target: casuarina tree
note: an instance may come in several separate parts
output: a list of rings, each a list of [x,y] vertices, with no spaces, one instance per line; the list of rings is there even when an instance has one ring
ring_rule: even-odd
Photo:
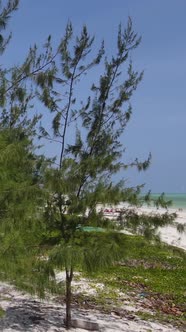
[[[130,188],[126,187],[123,174],[128,167],[136,167],[139,171],[147,169],[150,163],[151,155],[143,163],[137,159],[129,163],[122,162],[124,147],[122,143],[123,133],[132,114],[132,109],[130,101],[143,76],[143,72],[138,72],[134,70],[131,58],[132,52],[139,46],[141,39],[133,30],[131,19],[129,17],[126,29],[119,25],[115,51],[113,56],[109,57],[106,53],[104,42],[95,54],[94,39],[89,34],[85,25],[82,29],[80,35],[75,37],[71,23],[67,24],[65,35],[61,41],[58,50],[59,57],[48,71],[47,75],[40,72],[35,78],[39,99],[48,110],[48,119],[51,119],[51,131],[41,124],[40,131],[40,137],[59,145],[54,167],[48,168],[45,178],[45,187],[48,191],[48,198],[44,215],[46,222],[46,241],[53,244],[49,262],[56,268],[64,268],[66,273],[66,325],[69,329],[71,322],[71,285],[74,269],[82,266],[90,270],[102,267],[110,263],[118,257],[121,247],[120,234],[108,231],[101,233],[104,220],[102,213],[97,210],[97,205],[109,203],[116,204],[122,201],[136,202],[141,187]],[[91,71],[99,73],[94,83],[92,82],[87,96],[83,93],[83,101],[78,92],[82,89],[82,81],[85,90],[87,77],[90,85]],[[113,182],[113,175],[119,172],[122,178],[119,183]],[[91,60],[91,51],[94,55]],[[47,42],[51,43],[50,37]]]

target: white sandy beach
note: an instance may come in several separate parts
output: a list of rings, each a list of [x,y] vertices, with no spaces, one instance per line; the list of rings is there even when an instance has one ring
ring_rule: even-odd
[[[0,300],[0,304],[5,311],[6,309],[6,316],[0,320],[0,331],[5,332],[60,332],[65,331],[63,321],[65,313],[65,309],[64,306],[52,301],[39,301],[39,300],[21,292],[16,291],[13,287],[4,283],[0,283],[0,292],[1,296]],[[174,332],[179,332],[182,331],[170,325],[165,325],[157,322],[143,321],[134,315],[132,309],[135,313],[135,308],[131,306],[130,307],[126,301],[126,307],[128,306],[131,312],[120,318],[114,311],[109,315],[103,314],[95,310],[79,310],[77,309],[73,310],[73,318],[99,323],[99,331],[106,332]],[[83,332],[85,329],[75,328],[71,328],[69,331]]]
[[[186,229],[185,227],[185,232],[181,233],[178,232],[176,226],[177,223],[181,224],[185,224],[186,226],[186,210],[183,210],[169,209],[169,212],[174,213],[172,212],[176,212],[177,214],[177,218],[175,219],[175,225],[173,226],[171,226],[163,227],[159,229],[161,240],[166,243],[183,249],[186,250]],[[149,210],[153,212],[154,212],[154,209],[148,208],[141,208],[142,211],[148,213],[149,213]],[[162,213],[164,212],[162,208],[159,212]]]
[[[174,225],[169,226],[165,227],[159,228],[158,232],[160,233],[160,237],[162,241],[166,243],[183,249],[186,250],[186,226],[185,228],[185,232],[181,233],[178,232],[176,226],[178,223],[181,224],[186,225],[186,210],[179,210],[171,208],[169,210],[170,213],[177,213],[177,217],[174,222]],[[106,211],[105,216],[110,219],[115,218],[119,215],[116,211],[123,208],[123,207],[122,203],[116,207],[109,206],[105,206],[99,205],[98,210],[102,209],[102,210]],[[140,215],[140,213],[151,214],[160,213],[165,213],[165,209],[158,209],[158,210],[152,207],[141,207],[137,209],[137,210]]]

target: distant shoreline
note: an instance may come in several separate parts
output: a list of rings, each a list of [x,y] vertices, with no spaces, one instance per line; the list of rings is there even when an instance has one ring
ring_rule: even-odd
[[[182,209],[186,210],[186,193],[164,193],[165,200],[170,201],[168,200],[172,201],[172,206],[171,204],[170,208]],[[162,194],[163,193],[151,193],[151,197],[154,198],[156,198]]]

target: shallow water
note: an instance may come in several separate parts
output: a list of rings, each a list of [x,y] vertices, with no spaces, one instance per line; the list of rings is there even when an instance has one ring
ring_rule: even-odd
[[[166,193],[165,195],[165,199],[167,200],[171,200],[172,202],[172,203],[171,207],[179,209],[183,209],[186,210],[186,193]],[[152,197],[156,198],[161,194],[152,194]]]

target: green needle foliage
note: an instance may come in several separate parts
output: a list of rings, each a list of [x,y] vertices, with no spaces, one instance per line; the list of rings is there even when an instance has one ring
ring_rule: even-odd
[[[29,253],[33,251],[34,247],[38,244],[38,229],[41,229],[40,224],[40,207],[43,200],[43,195],[39,185],[41,169],[41,163],[40,158],[35,156],[32,150],[32,143],[24,133],[17,129],[5,129],[0,131],[0,244],[0,271],[1,277],[5,278],[5,269],[7,279],[12,280],[11,273],[15,280],[16,263],[18,271],[19,260],[18,258],[23,256],[27,261]]]
[[[44,157],[36,155],[36,150],[37,146],[34,146],[35,126],[40,117],[31,112],[33,108],[32,103],[36,91],[32,91],[31,86],[27,79],[32,75],[34,70],[39,71],[42,64],[33,56],[33,52],[31,49],[24,64],[20,67],[14,66],[8,69],[1,66],[0,75],[0,278],[16,282],[21,286],[23,275],[29,277],[37,259],[40,237],[39,235],[42,229],[41,216],[41,208],[43,205],[43,192],[41,189],[44,167]],[[5,52],[7,44],[10,40],[10,36],[4,37],[8,21],[12,13],[18,8],[19,0],[6,1],[5,6],[1,6],[0,17],[0,49],[1,53]],[[30,69],[26,68],[26,63],[30,63]]]

